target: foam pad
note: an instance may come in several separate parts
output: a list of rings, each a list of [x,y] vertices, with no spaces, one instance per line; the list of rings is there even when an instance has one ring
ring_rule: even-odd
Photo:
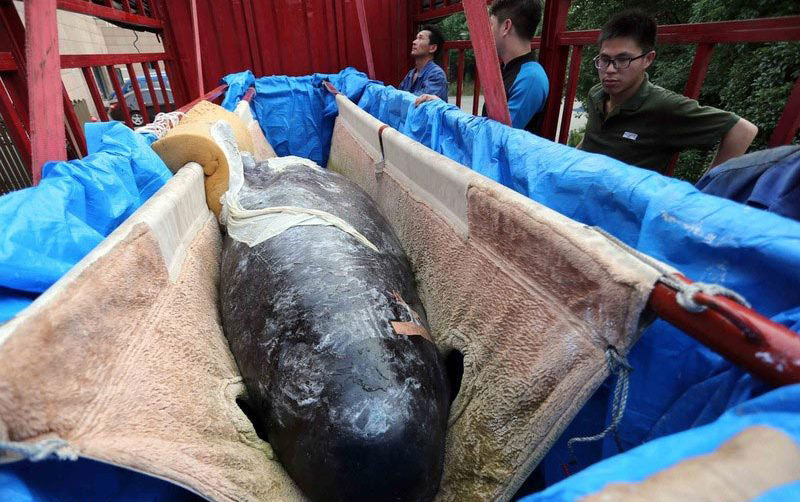
[[[196,162],[202,166],[206,177],[205,186],[208,206],[218,217],[221,210],[220,198],[228,188],[228,166],[224,155],[217,144],[210,137],[209,127],[219,121],[227,122],[232,128],[239,150],[251,153],[255,151],[250,132],[244,122],[235,114],[207,101],[202,101],[189,110],[177,126],[171,130],[161,139],[153,143],[152,147],[170,169],[175,172],[189,162]]]

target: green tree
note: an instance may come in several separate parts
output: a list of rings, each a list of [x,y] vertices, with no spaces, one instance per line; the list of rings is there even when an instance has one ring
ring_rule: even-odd
[[[800,72],[800,43],[771,43],[767,44],[722,44],[716,45],[700,97],[701,103],[728,110],[748,119],[759,127],[759,133],[750,150],[765,148]],[[598,29],[615,13],[626,8],[638,7],[653,15],[659,24],[691,23],[795,15],[800,14],[800,3],[796,0],[729,0],[722,2],[715,0],[573,0],[568,18],[568,30]],[[650,71],[651,81],[676,92],[683,92],[695,52],[693,46],[659,45],[657,49],[657,59]],[[687,151],[682,153],[676,168],[676,176],[694,182],[709,164],[714,152]],[[589,89],[599,81],[591,60],[597,53],[597,47],[591,46],[584,51],[578,88],[578,99],[585,99]]]

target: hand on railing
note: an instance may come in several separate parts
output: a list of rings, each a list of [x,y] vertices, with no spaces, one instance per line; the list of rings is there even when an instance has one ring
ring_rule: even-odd
[[[414,102],[415,107],[425,102],[436,100],[442,100],[438,96],[430,94],[423,94],[416,98],[415,103]]]

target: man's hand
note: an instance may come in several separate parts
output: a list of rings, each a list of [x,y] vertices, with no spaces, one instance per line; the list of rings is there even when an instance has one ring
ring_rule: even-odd
[[[442,100],[438,96],[429,94],[423,94],[416,98],[415,103],[414,102],[415,107],[425,102],[436,100]]]

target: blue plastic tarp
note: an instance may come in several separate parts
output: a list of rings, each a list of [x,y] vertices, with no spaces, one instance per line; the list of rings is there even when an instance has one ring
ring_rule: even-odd
[[[0,198],[0,323],[8,320],[54,283],[161,187],[171,175],[166,166],[150,147],[152,138],[135,133],[122,123],[87,123],[86,130],[87,145],[90,155],[80,160],[46,163],[43,167],[42,180],[37,186],[10,193]]]
[[[0,467],[0,501],[7,502],[201,502],[205,499],[186,490],[162,480],[115,466],[80,458],[77,462],[52,460],[37,462],[18,462]]]
[[[355,102],[374,117],[436,151],[579,222],[601,227],[627,244],[678,269],[695,280],[725,285],[744,295],[758,311],[796,331],[800,331],[800,223],[700,192],[690,184],[625,164],[605,156],[579,151],[462,111],[439,100],[414,108],[412,95],[374,82],[365,82],[364,75],[344,72],[336,76],[338,87],[357,86],[362,92]],[[711,422],[726,410],[766,391],[768,387],[664,321],[656,321],[643,335],[628,357],[633,366],[627,410],[617,436],[624,450],[650,440]],[[271,128],[292,127],[292,121],[275,121],[275,117],[304,117],[302,125],[283,136],[324,137],[320,101],[303,97],[315,95],[318,83],[309,78],[268,77],[261,80],[271,91],[254,96],[254,108],[269,111],[269,115],[256,114],[269,140],[274,142]],[[565,442],[570,437],[592,435],[604,429],[609,419],[610,382],[606,382],[587,404],[542,464],[548,485],[564,477],[563,464],[570,460]],[[576,448],[578,470],[619,452],[612,437],[598,443],[580,443]],[[306,145],[281,139],[280,155],[308,156]],[[231,104],[244,94],[244,88],[237,97],[231,92]],[[322,140],[314,148],[328,148]],[[331,124],[331,116],[324,115],[325,124]],[[290,100],[288,96],[302,96],[302,100]]]
[[[366,75],[352,68],[347,68],[336,74],[316,74],[300,77],[272,76],[255,79],[250,71],[228,75],[222,80],[230,86],[221,105],[232,111],[249,87],[255,86],[255,95],[251,101],[252,110],[266,137],[278,156],[295,155],[308,158],[323,166],[327,164],[335,119],[338,114],[334,96],[322,86],[323,82],[328,81],[340,92],[353,101],[358,101],[367,84],[371,82]]]
[[[523,498],[522,502],[572,502],[582,497],[602,490],[606,484],[614,482],[638,482],[687,458],[709,453],[747,427],[759,425],[766,425],[783,431],[796,442],[800,444],[800,384],[776,390],[730,409],[717,420],[710,424],[656,440],[596,464],[573,476],[552,486],[540,493]],[[800,500],[800,481],[773,488],[754,500],[761,502],[787,502]]]

